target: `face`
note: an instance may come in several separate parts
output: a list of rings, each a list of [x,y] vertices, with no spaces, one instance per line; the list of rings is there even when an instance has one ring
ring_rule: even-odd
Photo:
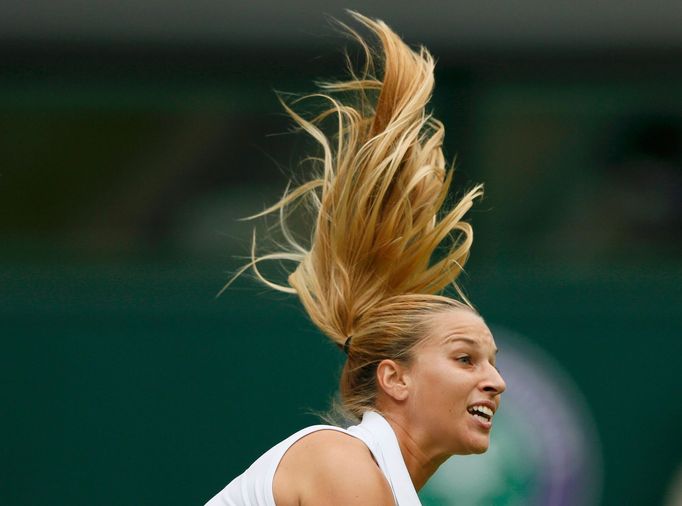
[[[447,456],[484,453],[488,448],[493,416],[499,405],[501,393],[506,389],[505,383],[495,366],[496,347],[492,334],[481,317],[466,309],[453,309],[434,315],[430,334],[414,349],[414,357],[408,372],[409,389],[408,408],[412,419],[416,420],[421,432],[429,441],[433,451]]]

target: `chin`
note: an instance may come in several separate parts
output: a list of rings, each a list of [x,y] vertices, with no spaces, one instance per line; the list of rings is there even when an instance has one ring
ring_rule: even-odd
[[[487,439],[484,441],[471,441],[469,445],[468,444],[468,449],[467,454],[482,454],[488,451],[490,441]]]
[[[489,445],[486,445],[475,449],[471,451],[471,454],[482,454],[488,451]]]

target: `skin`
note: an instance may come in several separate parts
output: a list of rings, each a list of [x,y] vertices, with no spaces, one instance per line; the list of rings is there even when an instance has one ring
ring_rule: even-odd
[[[382,361],[377,371],[380,388],[377,405],[396,433],[406,465],[416,489],[420,489],[443,462],[453,455],[481,454],[489,448],[491,429],[482,427],[468,411],[469,406],[485,401],[492,403],[495,412],[506,385],[495,365],[496,347],[492,334],[481,317],[467,309],[455,309],[440,314],[434,318],[431,335],[417,346],[412,363],[407,368],[389,360]]]
[[[479,454],[487,451],[490,441],[490,428],[482,426],[467,410],[470,406],[487,400],[496,411],[506,384],[495,366],[496,347],[492,334],[481,317],[468,309],[451,309],[433,315],[429,334],[415,347],[412,361],[407,365],[384,359],[377,368],[378,389],[376,406],[394,430],[407,468],[416,490],[420,490],[443,462],[453,455]],[[394,501],[389,485],[364,443],[341,432],[324,430],[308,435],[293,445],[282,459],[275,475],[273,491],[277,506],[309,506],[323,504],[333,506],[394,506]]]

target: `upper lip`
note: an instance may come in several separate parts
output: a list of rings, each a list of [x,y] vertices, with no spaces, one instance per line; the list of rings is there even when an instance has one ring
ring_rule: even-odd
[[[468,406],[468,410],[475,406],[483,406],[487,407],[492,410],[493,414],[494,414],[497,408],[497,404],[492,401],[488,400],[483,400],[475,402]]]

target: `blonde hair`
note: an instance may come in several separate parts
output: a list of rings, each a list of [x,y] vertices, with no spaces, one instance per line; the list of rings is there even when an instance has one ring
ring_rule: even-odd
[[[356,75],[349,63],[350,80],[320,83],[321,91],[296,100],[321,99],[329,106],[312,119],[306,119],[280,98],[281,104],[294,121],[320,145],[323,154],[317,161],[322,169],[319,176],[285,192],[280,201],[252,218],[279,211],[279,224],[287,243],[285,250],[257,256],[255,231],[250,262],[237,272],[235,277],[251,267],[261,282],[278,291],[297,294],[312,322],[340,348],[352,336],[340,384],[341,403],[351,418],[359,418],[364,411],[374,407],[376,396],[376,365],[385,358],[407,361],[415,344],[428,332],[428,315],[451,308],[471,308],[455,283],[468,257],[473,238],[472,227],[462,219],[482,190],[481,184],[470,190],[448,211],[442,211],[454,171],[446,171],[442,148],[444,125],[425,111],[434,86],[434,59],[424,47],[414,52],[384,22],[349,12],[379,39],[382,52],[377,56],[361,36],[343,24],[364,49],[365,63],[362,74]],[[300,245],[288,228],[287,212],[304,199],[313,205],[315,221],[308,246]],[[257,265],[266,260],[291,260],[296,266],[285,284],[277,284],[263,276]],[[463,302],[439,295],[447,286],[455,286]],[[331,117],[335,122],[335,134],[327,137],[321,124]],[[432,262],[436,249],[448,238],[451,242],[448,251]],[[381,80],[373,74],[377,62],[383,71]]]

